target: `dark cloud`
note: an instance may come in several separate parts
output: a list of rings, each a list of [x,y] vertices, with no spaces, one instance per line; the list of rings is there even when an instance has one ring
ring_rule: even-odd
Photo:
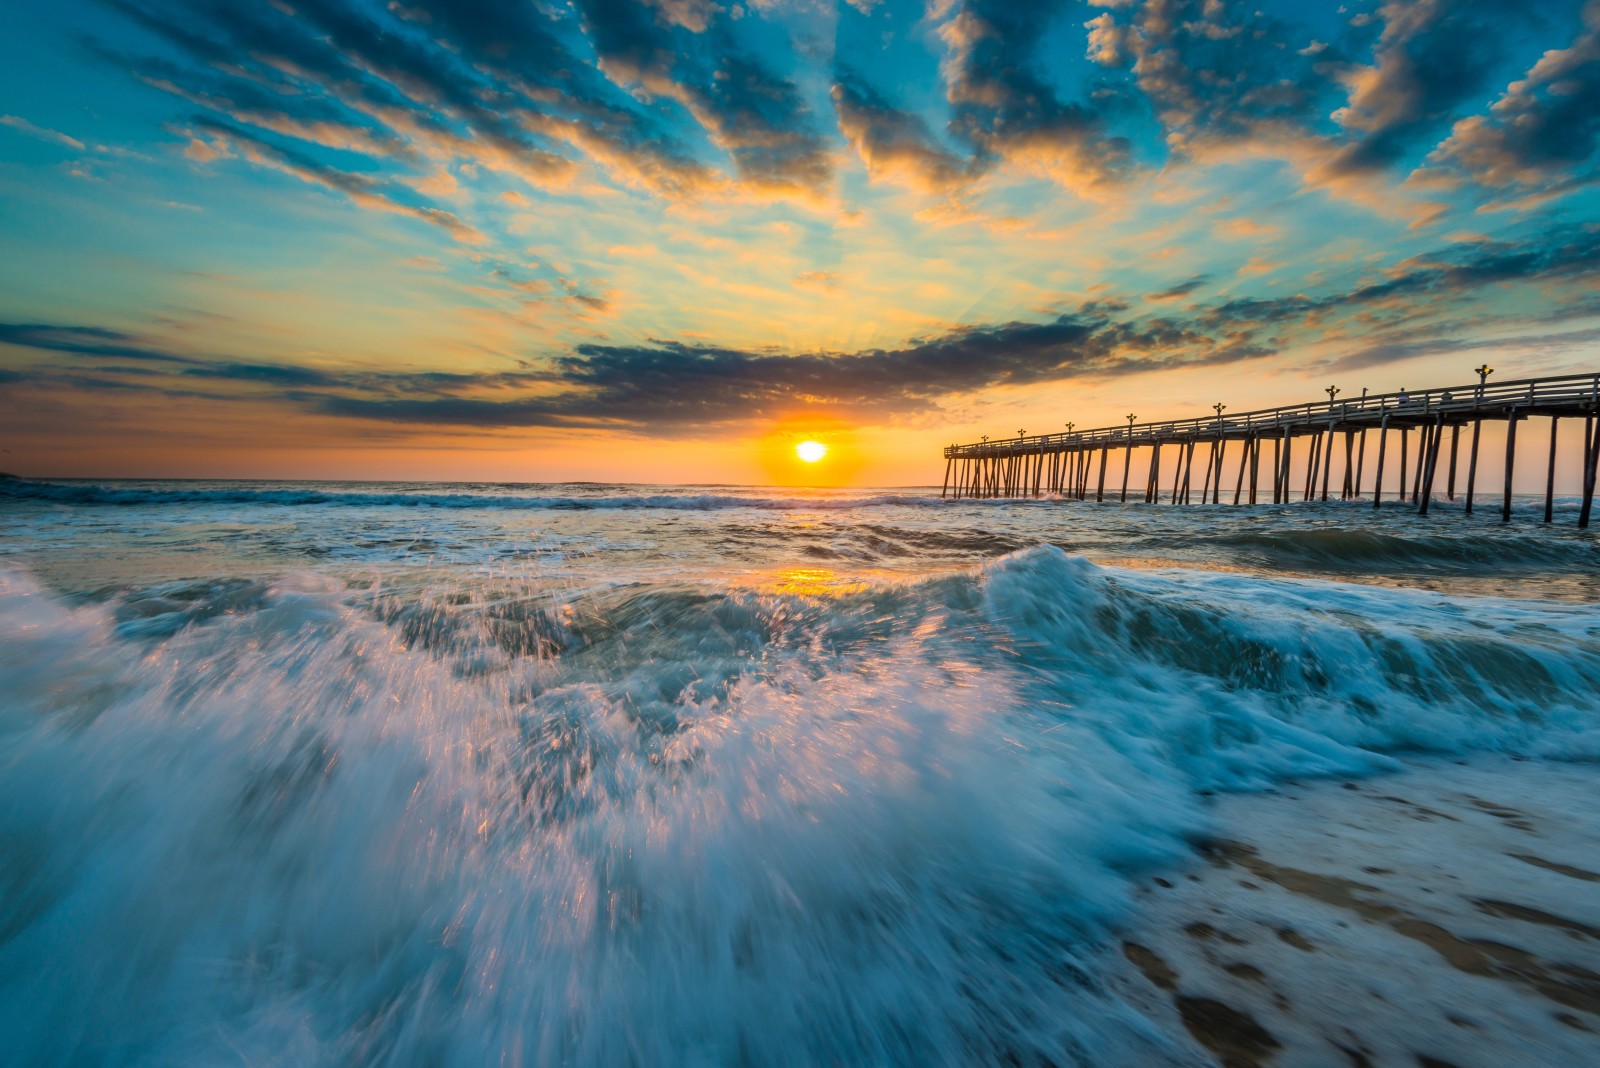
[[[475,243],[482,240],[481,234],[454,214],[424,201],[410,190],[399,184],[329,166],[295,149],[279,146],[231,125],[202,117],[194,119],[194,127],[210,134],[220,143],[259,163],[269,164],[300,179],[343,194],[358,204],[410,216],[440,228],[461,240]]]
[[[231,363],[222,363],[190,367],[183,370],[185,376],[246,382],[280,386],[334,386],[346,384],[350,376],[342,376],[310,368],[284,365]]]
[[[1389,167],[1413,151],[1419,143],[1434,144],[1438,134],[1460,108],[1480,95],[1507,46],[1518,36],[1517,10],[1526,6],[1499,0],[1417,0],[1409,4],[1389,4],[1380,10],[1386,20],[1369,65],[1350,65],[1338,72],[1349,91],[1349,103],[1332,117],[1356,137],[1324,165],[1329,173],[1370,171]]]
[[[1337,337],[1352,338],[1351,349],[1325,366],[1346,371],[1439,350],[1482,327],[1486,301],[1495,287],[1540,287],[1545,305],[1566,312],[1559,290],[1585,291],[1600,272],[1600,225],[1542,234],[1522,242],[1482,242],[1420,257],[1332,293],[1224,299],[1161,315],[1142,315],[1125,300],[1086,301],[1042,322],[1017,321],[956,329],[889,348],[791,355],[669,340],[624,345],[594,342],[502,372],[334,370],[169,354],[137,335],[89,327],[0,323],[0,341],[46,351],[157,360],[127,370],[143,372],[138,382],[103,371],[54,384],[200,397],[183,383],[206,380],[236,385],[232,399],[286,403],[325,415],[402,424],[478,427],[590,427],[691,434],[815,409],[867,420],[935,410],[947,398],[1002,387],[1234,363]],[[1207,280],[1196,277],[1168,291],[1196,292]]]
[[[392,188],[375,192],[372,176],[386,164],[409,170],[477,165],[543,189],[570,188],[585,160],[619,184],[680,201],[741,184],[764,195],[816,196],[830,188],[833,155],[841,138],[855,149],[873,174],[947,196],[1003,163],[1091,195],[1139,171],[1136,143],[1169,153],[1168,164],[1237,146],[1294,159],[1312,183],[1330,187],[1407,167],[1457,124],[1435,161],[1492,188],[1559,192],[1586,182],[1600,132],[1600,0],[1588,0],[1581,29],[1508,88],[1490,111],[1475,115],[1509,51],[1570,14],[1577,0],[1530,6],[1513,0],[1413,0],[1345,18],[1330,42],[1313,41],[1305,25],[1242,5],[1209,0],[1125,0],[1096,11],[1067,0],[959,0],[932,6],[943,46],[944,109],[919,115],[865,81],[867,56],[834,55],[833,127],[809,106],[807,66],[821,54],[802,43],[786,45],[772,10],[700,0],[578,0],[570,6],[494,0],[297,0],[292,4],[248,4],[225,0],[101,0],[180,57],[131,55],[95,45],[97,55],[275,149],[246,156],[281,170],[292,153],[292,172],[374,207],[403,211],[475,241],[470,223]],[[1100,74],[1075,87],[1061,84],[1062,63],[1049,52],[1064,31],[1075,34]]]
[[[1209,143],[1249,140],[1272,140],[1301,135],[1332,88],[1327,74],[1332,57],[1326,49],[1308,50],[1308,35],[1293,25],[1248,7],[1201,0],[1148,0],[1105,12],[1088,23],[1090,58],[1112,69],[1130,68],[1138,87],[1164,129],[1166,143],[1180,158]]]
[[[832,169],[827,143],[794,82],[772,71],[758,55],[738,47],[725,10],[708,5],[673,19],[674,5],[647,5],[625,0],[577,0],[584,26],[605,72],[616,82],[674,100],[686,109],[719,147],[728,153],[740,178],[763,189],[783,191],[817,191],[831,178]]]
[[[1130,141],[1108,133],[1105,114],[1090,104],[1063,101],[1043,75],[1039,48],[1054,20],[1074,6],[1060,0],[962,0],[939,30],[950,54],[945,65],[947,98],[951,108],[950,130],[983,155],[1044,174],[1070,190],[1088,191],[1120,179],[1131,166]]]
[[[455,397],[422,398],[318,397],[312,403],[329,414],[404,422],[483,426],[539,425],[702,426],[769,419],[804,406],[883,414],[931,407],[937,397],[999,385],[1035,382],[1082,373],[1114,373],[1131,368],[1139,353],[1155,353],[1168,331],[1162,327],[1141,329],[1094,316],[1064,315],[1045,323],[1012,323],[962,330],[900,348],[844,354],[781,355],[663,341],[634,346],[580,345],[573,355],[553,360],[551,378],[564,388],[556,395],[502,400]]]
[[[706,183],[706,170],[666,136],[648,114],[563,41],[562,21],[534,5],[422,1],[390,5],[387,12],[340,0],[309,0],[289,6],[231,4],[220,0],[154,0],[141,6],[105,1],[182,52],[198,66],[183,70],[146,57],[111,56],[138,76],[233,120],[326,146],[346,147],[405,162],[421,156],[458,158],[538,184],[566,181],[574,168],[564,151],[571,145],[623,179],[678,196]],[[565,20],[565,36],[582,40],[570,15]],[[224,87],[211,71],[226,72],[232,80]]]
[[[1176,299],[1193,293],[1208,284],[1210,280],[1209,275],[1199,275],[1164,290],[1148,294],[1146,299],[1153,301],[1164,301]]]
[[[1524,76],[1512,84],[1486,114],[1461,120],[1436,155],[1437,160],[1493,188],[1557,191],[1594,180],[1595,174],[1579,169],[1593,158],[1600,135],[1600,0],[1590,0],[1583,8],[1579,30],[1566,48],[1547,50]]]
[[[88,326],[35,323],[0,323],[0,344],[84,356],[121,358],[170,364],[185,364],[193,362],[190,358],[152,346],[136,336],[117,330]]]
[[[950,193],[969,183],[980,171],[977,161],[962,158],[941,145],[923,118],[895,107],[854,72],[841,69],[831,93],[839,127],[874,177],[886,177],[927,193]]]

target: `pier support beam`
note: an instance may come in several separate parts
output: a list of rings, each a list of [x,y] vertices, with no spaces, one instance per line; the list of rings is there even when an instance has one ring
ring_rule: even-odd
[[[1473,510],[1473,502],[1478,454],[1482,423],[1482,418],[1474,420],[1473,433],[1469,453],[1468,475],[1465,493],[1465,501],[1464,514],[1470,515]]]
[[[1551,427],[1543,521],[1550,524],[1553,520],[1553,507],[1557,436],[1559,418],[1552,416],[1551,421]]]
[[[1328,499],[1329,484],[1334,445],[1336,435],[1333,424],[1331,422],[1326,433],[1326,448],[1322,463],[1321,486],[1321,501],[1325,503]]]
[[[1511,517],[1516,431],[1518,416],[1514,407],[1508,416],[1502,515],[1502,522],[1509,522]]]
[[[1357,463],[1354,484],[1354,497],[1360,498],[1364,471],[1364,458],[1367,435],[1367,431],[1364,427],[1360,433],[1360,439],[1357,454]]]
[[[1421,488],[1421,497],[1419,505],[1419,515],[1426,515],[1429,509],[1442,439],[1442,416],[1438,416],[1432,427],[1425,430],[1424,439],[1427,449]],[[1419,456],[1419,465],[1423,464]]]
[[[1461,427],[1459,423],[1452,425],[1451,446],[1447,480],[1447,496],[1449,500],[1454,501],[1456,497],[1456,486],[1457,460]]]
[[[1247,438],[1242,442],[1243,452],[1240,459],[1238,472],[1233,500],[1233,505],[1239,505],[1246,471],[1250,455],[1251,447],[1251,439]]]
[[[1220,492],[1225,464],[1226,446],[1226,438],[1220,438],[1217,444],[1216,455],[1216,467],[1212,498],[1212,504],[1220,503]]]
[[[1258,434],[1252,433],[1248,441],[1250,457],[1250,481],[1249,504],[1253,505],[1257,504],[1257,497],[1260,453],[1260,438]]]
[[[1582,495],[1578,524],[1581,529],[1589,527],[1596,486],[1597,476],[1600,472],[1600,427],[1594,414],[1586,419],[1585,450],[1585,460],[1582,466]]]
[[[1383,480],[1383,474],[1386,451],[1387,436],[1389,431],[1388,416],[1384,415],[1380,426],[1379,441],[1373,496],[1373,505],[1375,509],[1380,506]]]

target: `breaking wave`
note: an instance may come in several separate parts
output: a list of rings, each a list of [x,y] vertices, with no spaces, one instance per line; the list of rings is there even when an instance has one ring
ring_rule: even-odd
[[[1203,791],[1260,789],[1297,775],[1360,775],[1391,767],[1394,751],[1491,749],[1544,757],[1600,757],[1600,620],[1589,606],[1477,601],[1422,592],[1200,572],[1118,570],[1041,546],[959,574],[821,598],[685,585],[618,588],[573,599],[514,580],[422,590],[350,587],[316,575],[126,592],[101,603],[67,604],[19,570],[0,570],[0,1025],[19,1063],[268,1061],[314,1064],[1146,1064],[1182,1060],[1182,1051],[1103,980],[1111,932],[1128,907],[1130,879],[1178,859],[1207,828]]]

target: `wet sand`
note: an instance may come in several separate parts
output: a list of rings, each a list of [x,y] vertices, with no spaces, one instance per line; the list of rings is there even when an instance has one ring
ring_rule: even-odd
[[[1565,1066],[1600,1063],[1600,766],[1487,760],[1426,764],[1381,779],[1290,784],[1275,795],[1221,797],[1215,807],[1216,832],[1188,868],[1147,881],[1139,888],[1140,916],[1123,934],[1121,989],[1189,1049],[1196,1061],[1240,1068],[1259,1066]]]

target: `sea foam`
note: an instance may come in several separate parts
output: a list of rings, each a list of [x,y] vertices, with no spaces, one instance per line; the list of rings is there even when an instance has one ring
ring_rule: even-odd
[[[1209,828],[1205,791],[1262,789],[1289,776],[1372,774],[1410,747],[1592,757],[1600,747],[1600,638],[1594,611],[1578,605],[1493,605],[1433,594],[1194,572],[1114,570],[1040,546],[963,573],[824,599],[711,588],[619,590],[512,614],[465,589],[419,595],[350,588],[325,576],[287,576],[161,627],[108,603],[66,604],[19,570],[0,571],[0,1030],[21,1062],[567,1063],[571,1064],[1164,1063],[1187,1055],[1102,978],[1112,930],[1127,915],[1130,880],[1173,863]]]

